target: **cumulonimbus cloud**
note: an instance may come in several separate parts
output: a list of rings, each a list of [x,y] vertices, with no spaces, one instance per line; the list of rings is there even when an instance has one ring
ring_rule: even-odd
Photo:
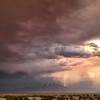
[[[2,1],[0,4],[0,10],[1,14],[0,21],[1,22],[0,27],[0,71],[9,72],[10,75],[12,75],[11,73],[21,72],[30,73],[35,76],[46,73],[53,73],[65,70],[69,71],[72,66],[77,66],[81,64],[83,64],[84,60],[80,61],[76,61],[76,60],[72,61],[67,60],[67,57],[76,57],[85,59],[84,56],[87,58],[92,54],[83,48],[84,47],[78,46],[85,41],[93,38],[100,37],[100,30],[99,25],[100,27],[100,20],[99,22],[100,17],[99,10],[100,1],[98,0],[83,0],[85,1],[79,0],[74,0],[76,1],[70,0],[38,0],[33,0],[27,1],[23,0],[17,1],[11,1],[7,0],[9,1]],[[77,62],[73,63],[75,61]]]

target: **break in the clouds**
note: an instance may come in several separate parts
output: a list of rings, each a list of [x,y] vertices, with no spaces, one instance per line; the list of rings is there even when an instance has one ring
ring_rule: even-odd
[[[98,74],[96,82],[94,80],[96,79],[90,78],[94,75],[88,71],[93,69],[90,66],[86,72],[85,68],[88,67],[88,63],[94,63],[91,66],[96,66],[95,70],[98,69],[96,65],[97,65],[95,59],[99,59],[100,53],[100,49],[98,45],[96,46],[94,42],[93,43],[85,44],[85,42],[90,40],[95,39],[100,37],[100,23],[99,18],[100,20],[100,15],[99,11],[100,9],[99,4],[100,6],[100,1],[98,0],[71,0],[31,0],[27,1],[23,0],[18,1],[14,0],[9,0],[7,1],[3,0],[0,4],[0,74],[0,90],[5,90],[6,86],[8,90],[12,90],[11,86],[15,87],[19,90],[24,90],[24,86],[19,84],[26,83],[25,87],[28,87],[30,85],[35,84],[33,90],[38,83],[37,87],[43,89],[42,86],[46,83],[42,81],[46,81],[47,85],[49,82],[50,84],[46,86],[48,91],[52,86],[53,91],[57,86],[57,89],[64,89],[64,85],[62,85],[63,81],[62,73],[67,75],[65,80],[70,79],[73,85],[70,86],[72,88],[75,83],[80,91],[83,83],[83,88],[87,89],[86,85],[91,83],[90,82],[94,83],[99,82],[99,76]],[[81,78],[82,74],[86,74],[87,78],[85,79]],[[6,80],[9,80],[13,77],[12,81],[8,84],[6,84]],[[89,59],[92,57],[94,57],[92,62]],[[66,80],[64,84],[69,86]],[[56,77],[62,75],[58,80]],[[26,82],[27,78],[31,78]],[[16,80],[17,84],[13,82]],[[86,62],[87,59],[89,62]],[[75,72],[72,71],[75,69]],[[85,70],[84,72],[81,69]]]

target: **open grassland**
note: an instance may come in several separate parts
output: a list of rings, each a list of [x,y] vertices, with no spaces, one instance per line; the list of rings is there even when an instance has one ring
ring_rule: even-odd
[[[100,94],[98,93],[56,93],[50,92],[52,93],[48,93],[44,92],[46,93],[1,93],[0,96],[0,100],[100,100]]]

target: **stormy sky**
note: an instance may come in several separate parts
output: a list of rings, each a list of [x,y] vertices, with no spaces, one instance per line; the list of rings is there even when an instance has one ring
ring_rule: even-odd
[[[100,6],[100,1],[98,0],[58,0],[19,0],[21,1],[15,0],[2,0],[0,3],[0,91],[39,91],[37,90],[46,91],[50,91],[48,90],[55,91],[59,90],[62,91],[99,91],[100,87],[100,78],[99,80],[100,74],[99,75],[100,65],[100,44],[96,45],[95,43],[86,44],[86,42],[94,39],[100,40],[100,15],[99,11],[100,9],[99,4]]]

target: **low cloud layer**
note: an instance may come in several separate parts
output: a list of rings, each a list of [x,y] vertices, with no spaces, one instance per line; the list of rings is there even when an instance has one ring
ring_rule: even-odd
[[[92,53],[86,50],[85,50],[84,46],[76,45],[68,45],[70,46],[66,45],[67,46],[59,44],[54,44],[50,46],[42,46],[44,47],[40,46],[33,46],[33,48],[26,48],[26,49],[22,47],[20,47],[20,51],[18,50],[19,48],[13,45],[12,45],[7,48],[15,54],[19,54],[18,56],[12,55],[11,57],[6,55],[5,55],[3,59],[1,55],[1,58],[2,60],[0,64],[3,67],[0,67],[0,70],[7,71],[11,72],[22,71],[30,73],[34,72],[37,76],[38,73],[42,73],[48,71],[46,72],[50,72],[62,70],[67,70],[67,68],[64,69],[63,67],[65,66],[67,61],[67,57],[76,57],[81,58],[93,56]],[[68,70],[70,65],[68,63]]]

